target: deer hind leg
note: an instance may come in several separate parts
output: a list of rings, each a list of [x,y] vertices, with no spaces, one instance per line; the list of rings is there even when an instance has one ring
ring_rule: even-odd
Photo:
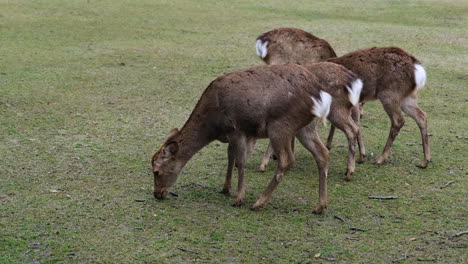
[[[387,96],[382,100],[383,106],[391,121],[391,126],[389,135],[385,146],[383,152],[376,162],[377,165],[382,165],[387,158],[390,154],[391,148],[394,141],[400,130],[404,126],[405,121],[400,108],[400,104],[394,101],[394,98]]]
[[[220,192],[221,193],[228,195],[229,195],[231,186],[232,176],[233,169],[235,161],[235,157],[234,148],[232,143],[231,142],[228,146],[228,162],[227,171],[223,188]]]
[[[428,132],[427,127],[427,116],[425,112],[418,106],[416,97],[413,95],[404,99],[403,103],[401,107],[404,113],[405,113],[415,120],[420,130],[422,141],[423,148],[424,158],[423,162],[418,167],[422,168],[426,168],[431,159],[429,144]]]
[[[308,125],[299,131],[296,136],[304,147],[310,152],[311,152],[318,166],[319,174],[319,203],[314,213],[316,214],[320,214],[326,209],[328,204],[327,197],[327,179],[329,160],[329,151],[322,142],[315,128],[316,124],[317,123],[313,122]]]
[[[245,196],[245,191],[246,189],[244,177],[245,164],[247,157],[247,136],[240,134],[236,134],[228,137],[229,141],[229,146],[232,148],[228,152],[229,157],[228,172],[229,170],[229,165],[233,166],[234,160],[237,165],[238,173],[238,193],[235,202],[231,205],[236,206],[240,206],[243,204]],[[229,175],[226,176],[226,182],[228,179]],[[232,162],[232,156],[235,158]],[[231,172],[232,174],[232,167]]]
[[[253,210],[257,210],[263,207],[267,203],[276,187],[282,179],[284,175],[294,162],[294,154],[291,148],[291,139],[293,138],[293,134],[289,135],[283,135],[273,136],[270,138],[272,147],[278,158],[278,163],[277,168],[275,174],[268,185],[266,189],[259,198],[256,202],[251,208]]]
[[[354,107],[353,106],[351,116],[352,114],[352,118],[358,129],[357,134],[357,140],[359,151],[359,158],[357,162],[362,164],[365,160],[366,156],[366,152],[362,137],[361,127],[360,124],[360,120],[362,116],[364,103],[360,103],[359,106]]]

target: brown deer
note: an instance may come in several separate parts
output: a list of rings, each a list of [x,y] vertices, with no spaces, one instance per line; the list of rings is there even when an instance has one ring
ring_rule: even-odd
[[[353,119],[352,114],[359,114],[358,104],[362,86],[361,80],[356,77],[355,74],[348,70],[343,66],[327,62],[321,62],[312,64],[302,65],[317,77],[324,91],[328,92],[333,98],[328,119],[332,124],[342,130],[345,134],[348,140],[348,161],[346,175],[346,180],[351,180],[355,169],[355,150],[359,129],[359,127]],[[260,166],[259,171],[264,171],[268,163],[273,152],[270,144]],[[350,80],[354,80],[350,85]]]
[[[322,90],[317,78],[305,68],[298,65],[264,65],[230,73],[216,79],[206,88],[189,118],[181,130],[174,129],[169,134],[165,142],[152,158],[152,163],[154,178],[154,196],[160,200],[168,194],[168,190],[176,181],[181,170],[191,157],[206,145],[215,140],[228,143],[228,162],[226,178],[222,192],[229,193],[231,185],[232,172],[235,162],[238,167],[238,195],[233,205],[240,206],[245,198],[244,168],[247,154],[247,141],[252,138],[269,138],[273,148],[278,157],[278,163],[276,171],[268,186],[252,208],[256,210],[265,205],[286,172],[295,161],[290,142],[296,137],[313,155],[318,165],[319,173],[319,203],[315,213],[320,213],[327,207],[327,188],[326,181],[328,168],[329,152],[321,141],[315,128],[314,120],[326,118],[329,113],[332,97]]]
[[[336,57],[336,53],[328,42],[300,29],[292,28],[278,28],[262,34],[257,38],[256,45],[256,52],[266,64],[273,65],[291,63],[303,65],[324,61]],[[335,115],[330,120],[332,124],[331,130],[334,131],[335,125],[341,129],[347,135],[349,148],[348,163],[345,180],[351,180],[355,165],[355,146],[351,147],[354,141],[351,136],[350,132],[344,130],[344,124],[339,125],[337,122],[347,121],[347,117],[339,117]],[[342,92],[343,84],[337,84],[342,87],[335,88],[328,84],[323,87],[335,98],[341,97],[346,105],[340,106],[335,101],[332,105],[332,112],[337,111],[341,113],[351,114],[351,112],[346,110],[349,103],[348,95]],[[334,76],[330,73],[327,73],[318,67],[314,67],[314,70],[319,70],[314,74],[319,74],[318,78],[327,83],[331,83]],[[258,171],[264,172],[272,154],[272,149],[269,145]],[[359,162],[363,162],[365,155],[365,151],[360,134],[358,129],[357,134],[357,140],[359,144]],[[331,132],[327,144],[327,148],[331,149],[333,135]],[[362,110],[359,104],[352,112],[355,114],[361,114]],[[358,90],[353,90],[358,102],[361,84]],[[329,70],[339,74],[342,71],[329,66]],[[355,99],[351,102],[358,104]],[[297,52],[299,51],[308,51],[306,52]],[[344,82],[346,80],[340,79]],[[350,127],[350,125],[345,126]]]
[[[383,164],[385,159],[389,156],[392,144],[404,123],[402,111],[414,119],[418,125],[421,133],[424,156],[424,161],[417,167],[426,168],[431,159],[429,147],[427,127],[427,114],[417,105],[417,94],[424,87],[426,80],[426,73],[424,69],[416,58],[402,49],[395,47],[383,47],[366,49],[350,53],[341,57],[328,59],[328,61],[342,65],[357,74],[363,82],[363,90],[360,97],[360,108],[362,114],[362,106],[366,101],[380,99],[392,123],[389,136],[382,155],[377,159],[376,164]],[[278,62],[287,63],[307,64],[310,56],[315,57],[316,53],[324,48],[314,44],[317,40],[311,40],[309,44],[305,44],[304,33],[299,29],[280,28],[269,32],[275,32],[275,34],[262,34],[257,40],[257,54],[268,64]],[[362,160],[365,156],[365,151],[360,132],[357,139]],[[332,126],[327,142],[327,147],[330,148],[335,128]],[[353,115],[356,123],[360,124],[360,115]]]
[[[382,104],[391,121],[391,126],[388,138],[382,154],[377,160],[376,164],[382,165],[390,154],[392,144],[405,122],[402,111],[414,119],[420,130],[424,155],[424,159],[418,167],[422,168],[426,168],[431,159],[427,127],[427,114],[417,105],[417,96],[419,91],[424,87],[426,80],[426,71],[417,59],[407,52],[397,47],[375,47],[349,53],[341,57],[329,59],[328,61],[342,65],[355,73],[362,79],[364,86],[359,100],[362,102],[378,99]],[[356,120],[357,124],[361,121]]]
[[[293,28],[278,28],[262,34],[257,38],[256,45],[256,49],[257,55],[261,57],[267,64],[271,65],[293,63],[302,65],[317,62],[325,61],[330,58],[336,57],[336,53],[327,41],[319,38],[309,33],[299,29]],[[307,50],[307,53],[298,53],[299,50]]]

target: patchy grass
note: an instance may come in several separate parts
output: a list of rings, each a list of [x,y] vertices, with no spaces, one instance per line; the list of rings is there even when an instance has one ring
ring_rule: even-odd
[[[306,1],[109,1],[23,1],[0,1],[0,263],[170,263],[285,263],[298,262],[377,263],[431,261],[442,263],[466,263],[468,236],[455,234],[468,229],[467,192],[467,114],[468,4],[463,1],[324,1],[317,3]],[[414,167],[423,157],[417,125],[409,119],[395,143],[392,156],[384,166],[374,166],[371,161],[382,151],[390,124],[379,103],[367,103],[363,134],[368,151],[376,154],[365,164],[358,165],[353,182],[343,181],[346,158],[345,139],[341,132],[336,135],[329,174],[329,211],[319,216],[311,214],[317,200],[318,183],[316,165],[303,148],[298,146],[297,162],[275,192],[270,203],[259,213],[229,206],[233,198],[220,195],[226,164],[226,145],[215,142],[204,149],[188,163],[173,190],[180,197],[156,202],[151,194],[150,158],[172,128],[182,126],[205,88],[214,78],[224,73],[262,63],[254,53],[254,40],[260,33],[279,26],[290,26],[302,28],[328,40],[339,54],[371,46],[401,46],[422,61],[428,71],[428,82],[419,103],[429,116],[433,162],[425,171]],[[261,141],[247,168],[247,206],[254,202],[273,174],[272,165],[264,175],[255,172],[266,143]],[[398,195],[396,200],[381,201],[367,199],[368,195]]]

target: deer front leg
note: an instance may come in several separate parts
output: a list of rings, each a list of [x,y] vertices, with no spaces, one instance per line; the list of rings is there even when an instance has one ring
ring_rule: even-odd
[[[232,205],[238,207],[242,205],[244,201],[245,197],[245,193],[246,189],[244,176],[245,164],[247,156],[247,138],[243,135],[235,135],[230,138],[230,142],[233,146],[233,152],[237,166],[238,172],[238,192],[237,197],[235,201]]]
[[[359,158],[357,162],[362,164],[365,160],[366,156],[366,152],[362,137],[361,127],[360,124],[360,120],[362,116],[364,103],[360,103],[358,107],[353,107],[352,112],[352,117],[354,121],[358,128],[357,135],[357,139],[359,151]]]
[[[358,134],[359,130],[358,128],[351,119],[350,117],[344,129],[348,142],[348,156],[347,169],[345,179],[347,181],[351,181],[352,179],[355,168],[355,155],[356,141]]]
[[[266,167],[268,164],[272,155],[273,155],[273,148],[270,142],[262,160],[261,164],[258,170],[256,171],[260,172],[264,172],[266,171]]]
[[[229,144],[228,147],[228,163],[226,176],[223,188],[221,191],[221,193],[228,195],[230,194],[231,182],[232,178],[232,174],[235,161],[234,150],[232,144]]]
[[[332,124],[329,132],[329,135],[327,139],[327,143],[326,146],[328,150],[331,150],[333,137],[334,137],[335,130],[335,126],[333,125]]]

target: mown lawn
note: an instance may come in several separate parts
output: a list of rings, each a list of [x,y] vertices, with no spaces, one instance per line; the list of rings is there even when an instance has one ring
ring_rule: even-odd
[[[466,117],[468,113],[468,3],[464,1],[187,1],[36,0],[0,0],[0,263],[392,263],[467,263],[468,235],[458,233],[468,230],[468,122]],[[378,102],[366,104],[363,132],[368,152],[373,154],[366,163],[357,165],[353,182],[343,181],[347,150],[344,135],[338,131],[332,152],[329,174],[329,208],[324,215],[312,215],[318,197],[317,168],[309,153],[298,146],[296,163],[275,192],[269,204],[258,213],[248,210],[273,176],[274,162],[263,175],[255,172],[267,143],[261,140],[247,168],[247,205],[241,208],[230,207],[233,198],[219,195],[227,163],[225,144],[214,142],[199,153],[188,163],[172,191],[180,196],[157,202],[152,196],[151,156],[171,129],[183,125],[204,89],[215,78],[224,73],[263,63],[254,55],[255,38],[261,33],[279,26],[299,27],[329,41],[339,55],[361,48],[394,45],[409,51],[425,64],[429,80],[420,98],[420,105],[429,115],[433,163],[424,171],[415,167],[422,159],[419,130],[409,117],[394,145],[392,157],[382,167],[371,164],[383,148],[389,130],[389,120]],[[399,199],[384,201],[367,199],[369,195],[393,195]],[[327,127],[320,132],[325,136]]]

